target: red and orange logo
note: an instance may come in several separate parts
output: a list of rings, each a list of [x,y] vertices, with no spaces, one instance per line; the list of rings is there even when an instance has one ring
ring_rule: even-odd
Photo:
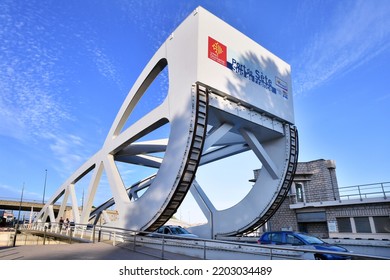
[[[208,37],[208,57],[213,60],[225,66],[227,65],[227,47],[216,40],[210,37]]]

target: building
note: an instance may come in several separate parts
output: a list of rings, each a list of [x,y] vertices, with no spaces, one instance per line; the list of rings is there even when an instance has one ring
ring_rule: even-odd
[[[390,240],[390,182],[339,188],[337,181],[335,161],[319,159],[314,161],[298,163],[294,181],[288,195],[276,213],[267,223],[263,230],[292,230],[305,232],[323,238],[381,239]]]
[[[7,226],[13,223],[14,221],[14,216],[12,211],[8,210],[0,210],[0,226]]]

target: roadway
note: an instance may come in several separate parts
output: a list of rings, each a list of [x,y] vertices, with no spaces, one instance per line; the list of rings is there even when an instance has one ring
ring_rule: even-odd
[[[143,247],[137,247],[136,251],[134,251],[129,247],[115,246],[102,242],[97,243],[78,243],[70,244],[48,245],[30,245],[11,247],[0,247],[0,260],[161,260],[161,250]],[[164,252],[164,259],[173,260],[194,260],[199,259],[192,257],[168,252]]]

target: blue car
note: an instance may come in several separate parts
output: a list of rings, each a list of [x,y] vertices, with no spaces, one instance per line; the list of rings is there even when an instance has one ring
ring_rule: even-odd
[[[295,246],[313,246],[313,249],[340,252],[348,252],[348,250],[340,246],[329,244],[318,238],[314,236],[308,235],[304,233],[301,233],[289,231],[271,231],[263,233],[259,240],[257,242],[260,244],[286,245]],[[316,253],[313,257],[317,260],[340,260],[351,259],[351,256],[337,255],[325,253]]]

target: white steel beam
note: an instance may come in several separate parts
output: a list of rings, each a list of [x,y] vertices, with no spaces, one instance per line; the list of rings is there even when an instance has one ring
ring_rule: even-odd
[[[222,125],[217,128],[218,129],[213,130],[211,134],[207,135],[204,145],[203,150],[204,152],[211,147],[220,139],[230,131],[233,127],[234,126],[228,123],[223,123]]]
[[[116,156],[128,156],[142,154],[148,153],[152,153],[165,152],[166,148],[168,144],[168,139],[160,139],[158,140],[151,141],[137,142],[133,143],[128,146],[119,152]]]
[[[56,221],[58,222],[60,219],[60,218],[64,216],[65,211],[67,204],[69,196],[69,192],[67,187],[64,192],[63,198],[59,211],[57,215],[57,217]]]
[[[132,164],[140,165],[148,167],[157,168],[159,168],[161,164],[163,159],[159,157],[147,155],[136,155],[130,156],[122,155],[114,158],[118,161],[129,163]]]
[[[190,189],[191,193],[198,204],[203,213],[206,217],[209,217],[211,212],[212,213],[216,211],[216,209],[201,187],[195,179]]]
[[[242,135],[250,147],[259,159],[265,168],[274,180],[279,178],[279,172],[275,164],[262,145],[253,133],[244,129],[240,129],[240,131]]]
[[[101,162],[94,168],[93,173],[87,192],[86,201],[83,205],[82,213],[80,221],[80,223],[84,224],[88,223],[89,217],[90,214],[92,209],[93,203],[99,183],[104,169],[102,162]]]
[[[106,172],[112,194],[119,211],[119,214],[121,214],[121,210],[125,209],[125,205],[129,203],[130,201],[123,182],[112,155],[107,155],[103,163],[104,165],[104,169]]]
[[[200,163],[200,165],[204,165],[212,162],[238,154],[249,150],[248,146],[244,144],[234,144],[236,145],[231,145],[227,146],[208,152],[202,156]]]
[[[78,206],[77,197],[75,191],[75,186],[74,184],[70,184],[68,187],[68,190],[71,198],[71,202],[73,214],[73,218],[75,223],[79,223],[80,221],[80,214]]]
[[[48,210],[47,208],[49,217],[50,218],[50,222],[55,222],[56,220],[55,218],[53,205],[49,205]]]

